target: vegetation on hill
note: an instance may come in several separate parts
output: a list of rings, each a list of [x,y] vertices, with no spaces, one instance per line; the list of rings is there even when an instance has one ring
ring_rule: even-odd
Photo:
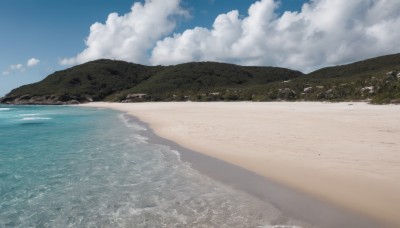
[[[147,95],[138,99],[134,96],[130,96],[133,101],[154,100],[170,100],[176,97],[175,93],[182,95],[186,99],[193,99],[197,94],[216,90],[227,90],[239,88],[245,88],[250,85],[265,84],[275,81],[294,78],[304,75],[300,72],[281,68],[265,67],[244,67],[231,64],[215,63],[211,62],[203,63],[190,63],[173,66],[145,66],[121,61],[105,60],[97,60],[54,73],[39,82],[17,88],[10,92],[1,102],[5,103],[38,104],[53,104],[74,103],[92,101],[127,101],[127,96],[134,93]]]
[[[53,73],[41,81],[33,84],[23,86],[13,90],[5,96],[5,100],[11,100],[22,97],[26,99],[37,96],[45,96],[45,98],[51,96],[61,101],[68,101],[72,99],[79,101],[99,101],[118,91],[130,88],[149,78],[152,75],[164,67],[148,67],[141,65],[120,61],[104,60],[99,60],[87,63],[64,70]]]
[[[362,61],[347,65],[324,68],[308,74],[304,74],[298,71],[274,67],[247,67],[229,64],[210,62],[197,62],[181,64],[173,66],[145,66],[121,61],[105,60],[99,60],[90,62],[61,71],[55,72],[40,82],[23,86],[13,90],[2,99],[2,103],[31,104],[55,104],[76,103],[92,101],[134,102],[147,101],[221,101],[247,100],[258,101],[294,100],[325,101],[343,101],[366,100],[376,103],[400,103],[400,54],[395,54]]]
[[[115,101],[123,100],[129,94],[134,94],[141,93],[148,94],[150,99],[158,101],[183,100],[202,100],[201,97],[207,94],[209,100],[224,100],[223,94],[227,91],[238,91],[258,85],[264,85],[272,82],[293,79],[304,75],[300,72],[282,68],[268,67],[246,67],[229,64],[210,62],[202,62],[200,63],[189,63],[168,67],[164,70],[154,75],[142,83],[136,86],[109,97],[108,100]]]
[[[324,68],[308,74],[286,83],[279,85],[277,83],[261,87],[264,93],[258,93],[265,96],[265,91],[268,91],[269,97],[260,100],[273,100],[277,99],[288,100],[332,101],[343,101],[366,100],[376,103],[400,103],[400,54],[396,54],[379,57],[345,65]]]

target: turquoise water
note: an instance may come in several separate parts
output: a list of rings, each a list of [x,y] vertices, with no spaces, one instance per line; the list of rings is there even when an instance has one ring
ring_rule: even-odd
[[[167,146],[150,143],[142,134],[147,130],[138,123],[129,122],[125,115],[111,110],[56,106],[0,106],[0,227],[266,227],[279,221],[286,221],[278,210],[244,193],[236,191],[193,170],[188,163],[181,161],[178,153]]]

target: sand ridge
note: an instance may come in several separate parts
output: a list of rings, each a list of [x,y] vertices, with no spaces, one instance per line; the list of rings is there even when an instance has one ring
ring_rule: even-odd
[[[400,162],[400,106],[389,105],[377,106],[361,103],[274,102],[270,103],[235,102],[196,103],[192,102],[171,103],[137,103],[131,104],[109,103],[92,103],[84,105],[90,107],[105,107],[127,112],[150,124],[151,128],[160,136],[176,142],[182,146],[234,164],[269,178],[339,205],[400,226]]]

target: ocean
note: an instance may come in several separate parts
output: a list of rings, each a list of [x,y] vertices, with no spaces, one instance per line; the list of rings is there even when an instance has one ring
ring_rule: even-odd
[[[267,227],[296,227],[287,225],[295,223],[273,206],[239,190],[234,189],[207,176],[192,168],[191,164],[181,160],[180,153],[169,146],[149,141],[144,133],[150,130],[139,122],[131,121],[126,114],[107,109],[61,106],[0,106],[0,227]]]

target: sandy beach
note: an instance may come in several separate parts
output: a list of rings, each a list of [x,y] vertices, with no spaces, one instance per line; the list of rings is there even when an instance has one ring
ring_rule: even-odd
[[[313,103],[305,102],[259,103],[243,102],[221,103],[201,103],[184,102],[180,103],[133,103],[129,104],[111,103],[90,103],[82,106],[111,108],[128,113],[149,124],[156,134],[187,148],[233,164],[328,202],[389,223],[395,227],[400,225],[400,106],[389,105],[377,106],[361,103]]]

